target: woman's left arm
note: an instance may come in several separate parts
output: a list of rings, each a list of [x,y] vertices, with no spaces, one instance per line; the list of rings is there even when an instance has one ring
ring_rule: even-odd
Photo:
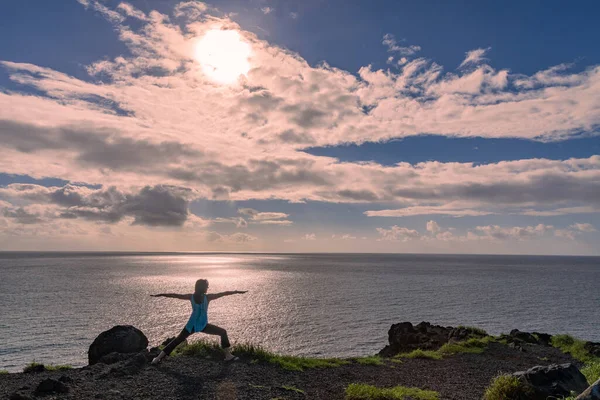
[[[225,291],[227,292],[223,292],[211,294],[207,294],[207,298],[209,301],[213,300],[226,296],[237,294],[243,294],[247,292],[248,291]]]

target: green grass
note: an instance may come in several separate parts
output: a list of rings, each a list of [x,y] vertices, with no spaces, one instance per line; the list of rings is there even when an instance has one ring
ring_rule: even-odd
[[[301,357],[278,355],[267,350],[260,346],[252,344],[238,344],[233,346],[232,352],[237,356],[249,359],[251,363],[256,363],[263,362],[277,365],[286,370],[299,371],[312,368],[322,368],[337,367],[341,365],[349,364],[349,361],[338,359],[325,359]],[[173,354],[178,355],[204,357],[218,357],[222,356],[222,348],[215,342],[201,340],[176,348]]]
[[[384,363],[381,357],[379,356],[369,356],[367,357],[353,358],[353,360],[362,365],[383,365]]]
[[[489,336],[479,339],[473,338],[463,342],[449,343],[444,344],[440,349],[434,351],[428,350],[417,349],[407,353],[403,353],[395,356],[395,358],[421,358],[439,360],[444,357],[462,353],[466,353],[479,354],[484,352],[489,343],[495,341],[494,337]]]
[[[412,359],[416,358],[431,359],[439,360],[442,358],[442,354],[436,351],[417,349],[407,353],[402,353],[394,357],[399,358],[407,358]]]
[[[600,379],[600,359],[598,359],[598,360],[587,363],[581,370],[581,371],[588,381],[589,384],[593,384],[595,382],[599,379]]]
[[[437,392],[410,387],[401,386],[397,386],[390,388],[379,388],[375,386],[364,384],[351,384],[346,389],[346,399],[351,400],[402,400],[409,397],[418,400],[439,400],[439,395]]]
[[[0,370],[0,375],[9,374],[9,371],[5,370]]]
[[[30,372],[34,370],[35,368],[40,366],[44,367],[44,370],[49,371],[60,371],[69,370],[73,368],[71,365],[46,365],[39,363],[35,362],[31,362],[31,363],[25,366],[23,370],[24,373]]]
[[[528,390],[524,383],[514,376],[510,375],[501,375],[493,379],[493,380],[484,393],[483,400],[516,400],[522,398],[528,394]]]
[[[551,342],[554,347],[558,348],[565,353],[569,354],[574,358],[585,363],[595,361],[596,357],[592,355],[584,348],[585,344],[585,341],[574,338],[569,335],[564,334],[562,335],[557,335],[553,336]]]
[[[552,337],[552,345],[565,353],[569,354],[574,358],[584,363],[584,365],[581,369],[581,371],[588,381],[591,384],[600,378],[600,358],[589,353],[584,347],[586,342],[582,340],[574,338],[569,335],[564,334],[562,335],[556,335]]]
[[[301,394],[305,394],[306,393],[302,390],[295,387],[291,386],[282,385],[281,388],[285,390],[290,391]]]

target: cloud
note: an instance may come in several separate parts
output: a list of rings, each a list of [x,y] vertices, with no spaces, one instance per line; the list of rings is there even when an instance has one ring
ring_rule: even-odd
[[[427,222],[426,227],[427,231],[434,235],[441,231],[441,229],[440,227],[435,221],[431,220]]]
[[[299,15],[297,12],[290,12],[289,15],[292,19],[298,19]]]
[[[267,15],[273,12],[274,10],[273,8],[266,6],[267,7],[262,7],[261,10],[263,13],[263,14]]]
[[[394,225],[388,229],[380,228],[376,229],[380,236],[379,240],[386,241],[407,241],[420,238],[420,234],[415,230],[410,229]]]
[[[405,46],[399,46],[396,40],[394,35],[389,33],[384,35],[382,43],[383,44],[388,47],[388,52],[397,53],[402,56],[411,56],[415,54],[422,49],[420,46],[413,45]]]
[[[274,212],[260,212],[254,209],[250,208],[238,208],[238,213],[249,217],[252,223],[267,225],[291,225],[294,223],[286,219],[290,216],[286,213]]]
[[[123,192],[114,187],[103,189],[92,189],[80,186],[68,185],[61,187],[47,187],[36,185],[11,184],[4,188],[0,188],[0,196],[12,199],[19,199],[31,202],[51,204],[60,208],[56,218],[69,219],[75,219],[79,218],[110,223],[116,223],[127,217],[131,217],[133,225],[160,226],[181,226],[187,221],[190,190],[182,188],[165,186],[144,187],[137,192],[131,193]]]
[[[588,223],[576,223],[572,225],[569,228],[582,232],[595,232],[597,231],[595,227],[592,224]]]
[[[192,223],[188,203],[198,198],[234,201],[279,199],[290,202],[373,203],[366,215],[396,217],[419,215],[477,216],[507,213],[543,216],[598,212],[600,208],[600,156],[565,160],[530,159],[486,164],[431,162],[385,166],[372,162],[341,162],[335,158],[313,156],[302,151],[305,147],[376,142],[429,133],[452,137],[519,138],[547,141],[560,140],[585,133],[594,135],[600,123],[600,66],[578,71],[565,64],[552,66],[528,76],[490,67],[481,48],[468,53],[464,65],[473,66],[450,72],[427,58],[413,58],[419,46],[404,46],[389,34],[382,39],[394,57],[406,56],[397,69],[384,70],[365,65],[355,74],[324,63],[314,66],[295,53],[262,40],[205,4],[191,1],[177,4],[168,15],[153,11],[144,13],[126,2],[111,8],[95,0],[79,1],[108,20],[129,52],[113,58],[101,56],[85,69],[90,75],[85,80],[33,64],[2,61],[2,71],[24,91],[0,90],[0,172],[37,178],[53,177],[86,184],[97,189],[77,185],[49,190],[40,187],[2,188],[0,192],[28,204],[50,204],[60,209],[61,221],[82,220],[184,228]],[[218,85],[206,75],[193,54],[197,40],[211,29],[235,29],[252,48],[250,71],[231,86]],[[290,225],[286,216],[255,212],[246,222],[267,225]],[[22,205],[11,202],[11,214]]]
[[[301,239],[305,240],[312,241],[316,240],[316,235],[313,233],[309,233],[311,234],[305,234]]]
[[[515,239],[520,240],[530,239],[534,237],[542,236],[548,232],[553,231],[554,227],[550,225],[539,224],[535,226],[515,227],[506,228],[497,225],[477,226],[475,229],[480,232],[486,237],[499,240]]]
[[[246,243],[254,241],[258,239],[258,238],[252,235],[244,233],[238,232],[234,233],[230,235],[226,235],[215,232],[208,232],[206,235],[207,241],[212,242],[237,243]]]
[[[462,62],[459,67],[460,68],[470,65],[474,65],[479,64],[487,60],[483,56],[492,48],[488,47],[489,48],[481,48],[473,50],[467,52],[465,58]]]

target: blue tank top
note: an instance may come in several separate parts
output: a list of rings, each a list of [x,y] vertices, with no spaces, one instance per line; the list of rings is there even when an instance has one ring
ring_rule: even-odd
[[[195,302],[193,293],[191,299],[192,313],[185,327],[188,332],[192,333],[197,332],[201,332],[205,328],[208,323],[208,317],[207,313],[208,307],[208,300],[205,294],[203,298],[203,302],[199,304]]]

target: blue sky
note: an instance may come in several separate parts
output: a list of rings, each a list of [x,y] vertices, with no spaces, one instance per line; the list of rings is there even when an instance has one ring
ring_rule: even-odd
[[[600,191],[600,106],[597,1],[583,1],[574,6],[559,1],[459,2],[380,1],[373,4],[339,1],[227,1],[211,2],[79,0],[56,2],[25,0],[6,4],[0,19],[0,52],[0,108],[0,137],[5,158],[0,168],[0,249],[82,249],[169,250],[326,251],[447,252],[598,254]],[[244,63],[235,56],[248,45],[249,70],[232,71],[234,83],[217,82],[206,68],[213,60],[194,46],[210,31],[235,30],[242,47],[230,47],[225,37],[215,46],[225,52],[223,71]]]

